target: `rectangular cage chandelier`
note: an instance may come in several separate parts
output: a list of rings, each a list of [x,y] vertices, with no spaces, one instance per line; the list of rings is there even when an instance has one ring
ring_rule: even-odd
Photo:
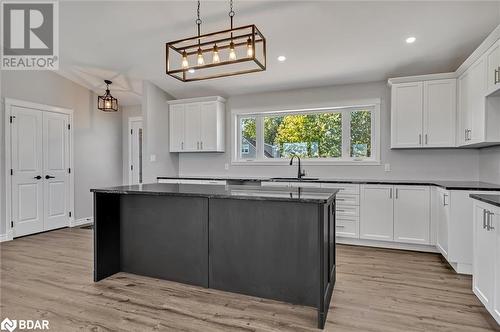
[[[266,70],[266,39],[254,24],[233,28],[234,10],[230,0],[230,29],[205,34],[201,35],[201,20],[199,14],[200,4],[198,0],[197,18],[196,23],[198,32],[197,36],[166,43],[166,73],[171,76],[183,82],[197,81],[257,72]]]

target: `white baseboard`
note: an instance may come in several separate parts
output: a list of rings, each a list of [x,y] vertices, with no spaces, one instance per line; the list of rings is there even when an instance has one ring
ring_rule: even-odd
[[[86,217],[88,218],[83,218],[77,219],[73,221],[70,221],[70,227],[78,227],[87,224],[93,224],[94,220],[93,221],[93,217]]]
[[[5,234],[0,234],[0,242],[4,242],[13,240],[13,234],[12,230],[10,230]]]
[[[433,245],[428,245],[410,244],[394,242],[382,241],[372,240],[358,239],[352,238],[336,237],[336,244],[345,244],[363,246],[367,246],[380,248],[393,249],[405,250],[426,252],[439,253],[438,249]]]

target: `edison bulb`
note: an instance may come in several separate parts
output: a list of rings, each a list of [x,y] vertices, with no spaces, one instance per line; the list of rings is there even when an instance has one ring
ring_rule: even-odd
[[[182,58],[182,68],[187,68],[189,67],[189,63],[187,58],[187,54],[186,51],[183,51]]]
[[[232,60],[236,60],[236,55],[234,45],[234,44],[231,40],[230,46],[229,59]]]
[[[105,108],[109,108],[107,109],[111,108],[111,102],[108,100],[106,100],[105,103]]]
[[[254,53],[253,52],[252,42],[250,38],[248,38],[247,43],[247,55],[248,57],[252,57]]]
[[[204,59],[203,54],[201,48],[198,48],[197,59],[197,64],[200,65],[204,65]]]
[[[218,53],[218,49],[217,45],[214,45],[213,52],[213,63],[218,63],[220,62],[220,58]]]

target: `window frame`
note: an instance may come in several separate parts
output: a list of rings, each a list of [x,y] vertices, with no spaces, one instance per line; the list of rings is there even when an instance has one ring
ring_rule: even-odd
[[[264,157],[264,117],[269,116],[291,115],[304,114],[315,114],[329,112],[342,112],[342,157],[338,158],[303,158],[301,162],[305,165],[380,165],[380,99],[370,99],[372,100],[355,101],[339,103],[335,105],[330,104],[311,107],[303,107],[292,109],[281,109],[267,110],[263,108],[245,109],[236,109],[231,111],[231,165],[281,165],[288,164],[289,160],[285,158],[273,159]],[[372,140],[371,143],[371,158],[360,158],[350,157],[350,113],[357,110],[368,110],[372,112],[371,127]],[[240,158],[241,136],[241,131],[239,125],[239,119],[246,117],[256,117],[256,158],[252,159],[244,158]]]

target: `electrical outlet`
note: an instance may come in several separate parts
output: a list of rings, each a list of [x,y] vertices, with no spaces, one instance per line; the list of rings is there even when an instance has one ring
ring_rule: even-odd
[[[391,171],[391,167],[389,163],[387,163],[383,166],[385,166],[385,172],[390,172]]]
[[[229,168],[229,164],[227,163],[226,162],[224,166],[225,170],[228,170]]]
[[[150,157],[150,162],[156,162],[156,155],[155,154],[151,154]]]

